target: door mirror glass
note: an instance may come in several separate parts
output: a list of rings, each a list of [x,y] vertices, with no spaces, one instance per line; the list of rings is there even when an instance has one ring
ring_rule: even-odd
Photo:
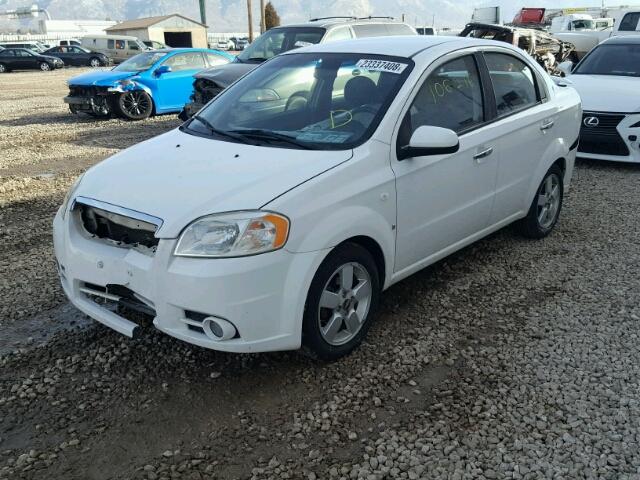
[[[452,130],[434,126],[419,126],[413,133],[410,139],[409,144],[400,148],[398,154],[398,159],[403,160],[408,158],[433,155],[450,154],[459,151],[459,136]]]
[[[162,65],[155,70],[155,75],[158,77],[164,74],[172,72],[172,67],[167,65]]]
[[[567,76],[571,75],[574,65],[572,61],[567,60],[559,64],[558,65],[558,70],[565,76]]]

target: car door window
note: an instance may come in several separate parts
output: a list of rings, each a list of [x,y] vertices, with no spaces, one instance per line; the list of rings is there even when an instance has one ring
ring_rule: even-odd
[[[128,49],[131,50],[140,50],[140,48],[136,42],[132,41],[128,41]]]
[[[534,75],[530,67],[522,61],[511,55],[498,53],[485,53],[485,58],[491,79],[496,100],[498,118],[530,107],[538,103],[538,94]]]
[[[115,48],[121,50],[125,49],[125,40],[115,40]]]
[[[399,140],[402,145],[408,144],[410,137],[418,127],[428,125],[450,129],[458,133],[462,133],[484,122],[484,108],[482,90],[477,65],[471,54],[448,62],[439,67],[427,77],[413,101],[402,126]]]
[[[205,55],[209,66],[214,66],[229,63],[229,60],[222,56],[210,53],[206,53]]]
[[[188,53],[178,54],[171,57],[165,61],[163,65],[170,66],[173,71],[189,70],[192,69],[205,68],[204,58],[200,52],[190,52]]]
[[[6,50],[1,52],[0,51],[0,56],[7,57],[15,57],[15,52],[12,50]]]
[[[16,52],[16,56],[23,57],[31,57],[32,55],[26,50],[19,50]]]
[[[632,13],[627,13],[624,17],[622,21],[620,22],[619,31],[636,31],[640,20],[640,12],[634,12]]]
[[[115,41],[110,39],[107,42],[107,48],[110,49],[114,49],[115,47]],[[95,44],[95,39],[94,42]]]
[[[340,27],[329,31],[324,40],[326,42],[344,40],[352,39],[353,36],[349,27]]]

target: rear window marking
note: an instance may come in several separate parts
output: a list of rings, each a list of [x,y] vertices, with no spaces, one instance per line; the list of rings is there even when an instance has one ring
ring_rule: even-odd
[[[409,64],[403,63],[386,61],[382,60],[372,59],[360,59],[356,64],[356,68],[361,68],[370,71],[374,71],[392,73],[397,74],[401,74],[408,65]]]

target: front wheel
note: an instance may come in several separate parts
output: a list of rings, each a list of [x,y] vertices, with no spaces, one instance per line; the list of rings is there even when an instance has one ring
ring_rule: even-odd
[[[541,183],[532,202],[527,216],[516,225],[521,234],[528,238],[539,239],[544,237],[551,233],[557,222],[561,211],[563,199],[563,177],[562,170],[555,164],[546,174]]]
[[[378,304],[380,289],[379,273],[372,255],[366,249],[356,244],[346,243],[339,246],[327,256],[318,269],[308,292],[303,321],[303,347],[306,353],[323,360],[334,360],[346,355],[359,345],[366,335],[371,325],[373,316]]]
[[[90,66],[93,68],[97,68],[101,66],[101,62],[98,58],[94,57],[90,59]]]
[[[41,62],[40,65],[40,69],[43,71],[49,71],[51,70],[51,66],[46,62]]]
[[[140,120],[148,118],[152,114],[153,108],[152,98],[143,90],[134,90],[132,91],[122,93],[118,98],[117,104],[119,112],[124,118],[131,120]]]

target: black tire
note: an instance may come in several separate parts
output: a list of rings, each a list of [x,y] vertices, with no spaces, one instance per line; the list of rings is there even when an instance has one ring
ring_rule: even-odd
[[[148,118],[153,112],[153,102],[150,96],[143,90],[134,90],[120,94],[117,99],[117,111],[122,117],[131,120],[142,120]]]
[[[372,255],[362,246],[352,243],[344,243],[336,248],[327,256],[318,269],[311,284],[307,297],[303,320],[302,336],[303,352],[312,358],[329,361],[338,359],[348,354],[360,344],[366,335],[370,327],[377,308],[381,289],[378,269]],[[349,340],[337,344],[329,343],[321,331],[324,314],[332,315],[332,310],[320,306],[320,300],[326,288],[330,288],[330,282],[336,278],[340,269],[351,264],[356,268],[366,272],[370,281],[370,296],[365,314],[359,324],[359,330],[355,330],[352,338],[345,321],[341,330]],[[348,310],[359,308],[360,302],[352,296],[348,306]],[[352,279],[358,282],[354,286],[362,285],[361,281],[353,275]],[[337,308],[343,308],[343,304]]]
[[[563,179],[563,173],[561,169],[558,165],[553,165],[545,175],[534,196],[528,213],[526,217],[516,223],[516,227],[519,233],[527,238],[540,239],[549,235],[554,228],[559,218],[562,208],[564,192]],[[552,184],[557,185],[558,204],[553,213],[552,218],[547,217],[547,221],[543,222],[539,219],[546,205],[539,205],[542,201],[541,197],[547,189],[547,183],[551,177]],[[549,201],[545,208],[550,208],[549,205],[552,201]]]

